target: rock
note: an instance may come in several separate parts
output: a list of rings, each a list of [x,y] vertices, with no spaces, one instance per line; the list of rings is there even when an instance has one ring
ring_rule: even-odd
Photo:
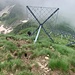
[[[41,66],[41,69],[44,69],[44,66]]]
[[[47,55],[48,57],[50,56],[48,55]]]
[[[3,62],[0,63],[3,64],[4,64],[4,60]]]
[[[49,57],[45,57],[46,60],[49,60]]]
[[[47,62],[45,65],[45,68],[48,64]]]
[[[51,49],[54,47],[50,46],[50,50]]]
[[[47,60],[44,59],[41,61],[45,62]]]
[[[43,69],[44,67],[41,63],[37,62],[39,66]]]
[[[48,73],[50,70],[47,70]]]
[[[53,49],[52,47],[52,51],[55,51],[54,47]]]
[[[43,69],[48,70],[47,66],[46,68]]]
[[[34,67],[35,66],[34,62],[31,66],[32,67]]]
[[[12,75],[14,74],[9,74]]]
[[[47,71],[44,72],[47,73]]]

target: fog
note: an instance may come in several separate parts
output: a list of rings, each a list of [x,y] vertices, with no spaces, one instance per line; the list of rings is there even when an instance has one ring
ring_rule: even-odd
[[[0,3],[5,4],[12,2],[15,3],[19,3],[25,7],[26,5],[33,6],[38,6],[51,7],[55,7],[60,8],[59,14],[64,17],[65,20],[66,18],[66,22],[67,21],[73,25],[74,27],[75,25],[75,20],[74,22],[75,18],[75,7],[74,9],[75,5],[75,0],[0,0]]]

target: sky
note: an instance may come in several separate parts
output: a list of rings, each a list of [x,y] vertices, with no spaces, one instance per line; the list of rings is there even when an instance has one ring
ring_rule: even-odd
[[[11,1],[18,2],[24,6],[25,8],[26,5],[33,6],[38,6],[51,7],[55,7],[60,8],[59,15],[60,13],[62,17],[63,15],[65,19],[66,18],[71,24],[75,26],[75,0],[0,0],[0,2],[5,2],[6,4],[6,1]]]

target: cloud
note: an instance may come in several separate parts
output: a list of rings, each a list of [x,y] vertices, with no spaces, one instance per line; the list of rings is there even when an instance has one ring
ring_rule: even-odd
[[[13,2],[11,1],[15,2],[13,3],[18,2],[25,7],[26,5],[35,6],[39,6],[52,7],[59,7],[60,8],[60,12],[59,13],[66,18],[74,25],[75,23],[74,18],[75,20],[74,14],[75,16],[75,7],[74,9],[75,5],[75,0],[0,0],[0,2],[5,3],[8,1],[9,2]]]

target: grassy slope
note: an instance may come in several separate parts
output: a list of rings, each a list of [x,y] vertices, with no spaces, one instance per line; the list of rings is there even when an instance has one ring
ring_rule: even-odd
[[[75,49],[74,45],[73,47],[68,47],[64,45],[67,44],[68,41],[66,39],[62,39],[61,41],[60,37],[54,37],[53,35],[53,39],[55,39],[55,43],[51,43],[50,39],[44,34],[43,35],[39,37],[39,39],[36,44],[33,43],[34,37],[35,36],[29,37],[24,31],[24,34],[17,35],[11,34],[13,35],[0,35],[0,75],[11,75],[9,74],[18,75],[40,75],[44,74],[44,72],[43,70],[46,68],[42,69],[38,63],[38,60],[42,65],[42,60],[44,65],[44,61],[45,61],[47,65],[45,66],[48,68],[49,72],[45,73],[45,74],[50,75],[54,75],[52,74],[57,75],[55,74],[60,75],[75,75]],[[48,59],[45,59],[46,58]]]

